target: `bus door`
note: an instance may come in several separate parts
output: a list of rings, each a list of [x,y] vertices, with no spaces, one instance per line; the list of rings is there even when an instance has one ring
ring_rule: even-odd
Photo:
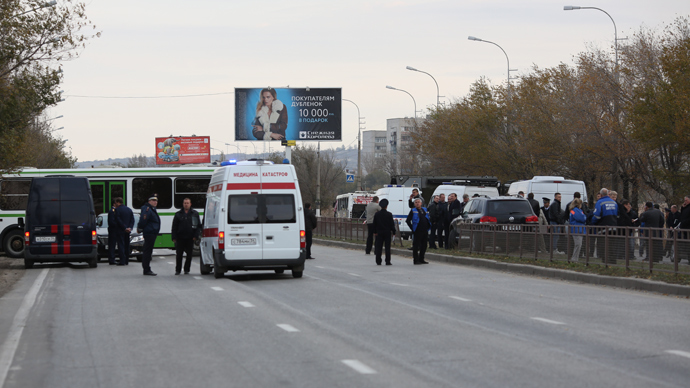
[[[92,181],[90,182],[94,206],[96,215],[108,212],[114,199],[118,197],[124,198],[122,199],[126,206],[126,181]]]

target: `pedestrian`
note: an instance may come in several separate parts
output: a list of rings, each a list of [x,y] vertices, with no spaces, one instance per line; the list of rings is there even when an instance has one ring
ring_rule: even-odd
[[[597,257],[601,259],[603,262],[616,263],[615,259],[607,258],[605,239],[606,234],[615,234],[615,227],[618,223],[617,217],[618,215],[618,206],[616,202],[608,196],[608,189],[602,188],[600,191],[601,197],[596,203],[592,218],[592,224],[606,228],[600,228],[597,232]]]
[[[117,207],[117,203],[113,199],[112,205],[108,212],[108,257],[109,265],[116,265],[115,255],[116,245],[118,240],[117,221],[115,211]]]
[[[461,214],[461,209],[463,206],[457,198],[457,193],[451,193],[448,197],[448,208],[445,219],[444,223],[445,241],[445,249],[452,249],[449,241],[449,232],[452,225],[452,221]]]
[[[132,210],[124,204],[122,198],[118,196],[115,200],[117,206],[115,212],[117,223],[117,231],[119,262],[117,265],[121,266],[128,265],[130,249],[130,234],[134,227],[134,216]]]
[[[448,204],[445,200],[445,194],[441,193],[439,196],[439,201],[437,205],[437,212],[438,216],[437,227],[437,234],[436,238],[439,248],[444,248],[445,236],[444,238],[445,224]]]
[[[573,237],[574,245],[571,260],[573,263],[578,261],[582,245],[583,238],[586,231],[585,225],[587,217],[582,210],[582,201],[580,198],[576,198],[570,203],[569,210],[569,218],[570,232]]]
[[[525,196],[523,191],[519,191],[518,194],[518,196],[524,198]]]
[[[176,260],[175,275],[180,275],[182,268],[182,262],[183,254],[187,254],[184,264],[184,273],[189,275],[191,267],[194,246],[196,241],[200,238],[201,224],[199,213],[192,208],[191,198],[184,198],[183,203],[183,208],[174,214],[171,233],[172,240],[175,245],[176,253]]]
[[[432,201],[428,207],[429,218],[431,223],[430,231],[429,236],[429,249],[437,249],[436,242],[436,238],[438,223],[438,208],[437,208],[439,200],[439,195],[434,195]]]
[[[541,211],[544,213],[547,223],[550,223],[549,214],[550,203],[550,199],[546,197],[542,197],[543,202],[544,206],[541,207]]]
[[[431,223],[427,209],[423,207],[421,199],[415,199],[415,207],[409,213],[405,221],[412,231],[414,236],[413,243],[413,264],[429,264],[424,259],[427,243],[428,234],[431,224]]]
[[[540,214],[540,208],[539,203],[538,201],[534,199],[534,193],[529,193],[527,199],[530,204],[532,208],[532,210],[535,216],[539,216]]]
[[[634,247],[635,249],[634,230],[631,228],[638,226],[639,224],[637,212],[633,208],[629,201],[625,199],[621,201],[621,209],[619,210],[618,225],[623,232],[624,233],[618,233],[627,237],[628,245],[628,251],[627,255],[623,251],[623,257],[628,260],[634,259]],[[626,249],[624,245],[622,249]]]
[[[560,225],[564,225],[563,218],[563,214],[564,212],[561,207],[561,193],[555,193],[554,198],[549,209],[549,215],[550,225],[552,225],[552,231],[553,235],[552,248],[554,254],[566,254],[563,252],[558,250],[558,245],[559,239],[562,232]]]
[[[379,205],[379,196],[374,196],[372,200],[366,207],[366,214],[367,236],[365,251],[365,254],[369,255],[371,252],[373,244],[375,231],[373,225],[373,221],[375,213],[381,209]]]
[[[417,199],[421,199],[422,201],[422,205],[424,205],[424,201],[420,194],[418,189],[417,188],[413,188],[412,193],[409,198],[408,201],[408,205],[410,209],[413,208],[414,208],[414,200]]]
[[[394,219],[392,214],[386,210],[388,205],[388,200],[384,198],[379,202],[380,210],[374,215],[375,243],[375,250],[376,264],[381,266],[383,249],[385,244],[385,261],[386,265],[392,265],[391,260],[391,243],[392,237],[396,232]]]
[[[651,246],[648,242],[649,257],[644,259],[645,261],[650,259],[656,262],[660,262],[663,254],[662,237],[662,230],[652,230],[652,228],[659,229],[664,227],[665,220],[663,215],[659,209],[654,208],[654,204],[651,202],[646,202],[645,206],[645,210],[639,217],[640,222],[644,223],[645,233],[644,232],[645,238],[651,239]]]
[[[678,225],[680,220],[679,218],[680,214],[678,211],[677,205],[673,205],[669,208],[665,208],[666,214],[666,227],[668,230],[668,236],[666,241],[665,252],[664,256],[668,256],[673,262],[674,252],[674,230]]]
[[[690,195],[684,197],[684,201],[679,212],[679,222],[676,228],[679,229],[678,242],[678,261],[684,258],[690,262]]]
[[[468,202],[469,202],[470,198],[471,197],[467,194],[463,194],[463,198],[461,203],[460,210],[458,215],[462,215],[465,210],[465,207]]]
[[[313,235],[313,231],[317,226],[317,219],[314,210],[311,209],[311,203],[304,203],[305,229],[306,255],[306,259],[315,259],[311,254],[312,239]]]
[[[152,254],[156,239],[159,232],[161,223],[160,218],[156,210],[156,207],[158,203],[158,194],[153,194],[148,198],[148,202],[141,207],[140,219],[137,228],[138,232],[143,234],[144,240],[144,244],[142,258],[142,262],[143,274],[147,276],[156,276],[157,274],[152,271],[150,264],[152,260]]]
[[[537,231],[538,235],[539,251],[542,252],[547,252],[544,235],[548,233],[548,220],[546,216],[548,210],[544,210],[544,208],[539,208],[537,201],[537,206],[539,221],[539,226]],[[548,200],[548,197],[543,199]],[[545,205],[547,202],[545,200]]]

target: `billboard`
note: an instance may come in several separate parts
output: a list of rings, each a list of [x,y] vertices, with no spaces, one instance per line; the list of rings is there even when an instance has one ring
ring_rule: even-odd
[[[341,105],[342,89],[336,88],[235,88],[235,141],[248,140],[252,141],[275,140],[323,141],[342,141]]]
[[[156,165],[186,164],[203,163],[210,163],[210,136],[195,136],[191,137],[181,136],[173,136],[169,137],[156,137]]]

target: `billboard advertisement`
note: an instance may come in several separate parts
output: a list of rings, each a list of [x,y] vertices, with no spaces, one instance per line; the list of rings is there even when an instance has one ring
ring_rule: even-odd
[[[342,101],[342,88],[235,88],[235,141],[247,140],[252,141],[275,140],[317,141],[342,141],[342,123],[341,119]]]
[[[156,165],[188,164],[203,163],[210,163],[210,136],[195,136],[191,137],[181,136],[173,136],[169,137],[156,137]]]

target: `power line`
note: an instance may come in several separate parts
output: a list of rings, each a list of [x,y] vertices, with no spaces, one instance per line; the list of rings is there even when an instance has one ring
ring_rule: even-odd
[[[109,99],[151,99],[174,98],[182,98],[195,97],[212,96],[234,94],[234,92],[222,92],[218,93],[195,94],[189,95],[181,95],[159,96],[104,96],[82,95],[65,95],[65,97],[84,98]]]

